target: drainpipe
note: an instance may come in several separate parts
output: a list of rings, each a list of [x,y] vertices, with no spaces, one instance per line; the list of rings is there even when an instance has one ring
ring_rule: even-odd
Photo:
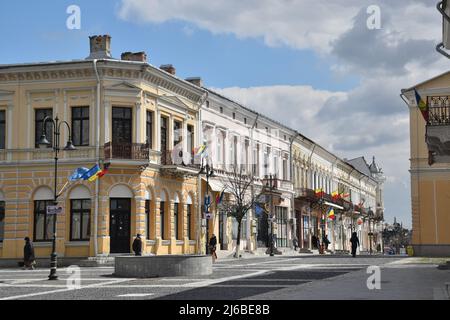
[[[197,200],[197,254],[201,254],[202,247],[201,242],[202,220],[202,179],[200,173],[197,177],[197,195],[198,193]],[[209,95],[208,91],[206,91],[204,96],[199,102],[198,118],[197,125],[197,145],[200,145],[203,139],[202,126],[202,107],[203,103],[207,100]],[[208,240],[206,234],[206,242]]]
[[[312,157],[314,153],[315,149],[317,145],[313,143],[313,148],[309,157],[308,161],[309,171],[310,169],[311,184],[313,184],[312,178],[312,176],[313,178],[311,169],[312,165]],[[310,209],[308,212],[308,216],[310,228],[311,228],[312,224],[311,213],[311,203],[310,205]],[[311,250],[312,248],[311,238],[310,236],[309,243],[309,248],[307,249]],[[313,185],[310,186],[313,187]],[[314,227],[315,229],[315,226]]]
[[[97,122],[96,135],[96,158],[98,162],[100,159],[100,88],[101,90],[100,82],[100,78],[98,73],[97,64],[98,60],[94,58],[93,63],[94,70],[97,80],[97,94],[96,105],[97,113],[96,118]],[[95,198],[94,219],[94,254],[96,258],[98,254],[98,221],[99,199],[99,179],[97,179],[95,185],[95,192],[96,200]]]

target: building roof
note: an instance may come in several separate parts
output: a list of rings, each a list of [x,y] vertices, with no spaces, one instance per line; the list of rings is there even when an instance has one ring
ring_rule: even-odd
[[[351,165],[356,169],[365,175],[370,177],[372,176],[370,168],[366,161],[364,157],[359,157],[354,159],[348,160],[346,160],[347,163]]]

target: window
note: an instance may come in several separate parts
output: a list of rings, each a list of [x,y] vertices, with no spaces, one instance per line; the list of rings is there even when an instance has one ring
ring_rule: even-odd
[[[0,149],[5,149],[5,143],[6,131],[5,112],[4,110],[0,110]]]
[[[90,235],[90,222],[91,204],[91,200],[71,200],[71,212],[70,210],[71,218],[71,233],[70,241],[89,241]]]
[[[4,201],[0,201],[0,243],[3,242],[4,238],[4,234],[5,218],[5,203]]]
[[[188,235],[189,239],[193,239],[192,220],[192,205],[190,204],[188,204],[186,208],[187,208],[187,225]]]
[[[146,114],[146,142],[149,146],[152,150],[153,148],[153,112],[151,111],[147,111]]]
[[[270,160],[270,147],[268,147],[267,146],[266,151],[264,154],[264,175],[267,176],[268,176],[269,172]]]
[[[35,147],[39,149],[39,141],[44,131],[43,130],[43,124],[44,120],[47,116],[51,118],[54,116],[52,116],[53,110],[51,109],[36,109],[35,112]],[[50,144],[47,148],[51,148],[53,137],[53,126],[52,121],[47,121],[45,131],[46,137]]]
[[[162,201],[160,203],[160,222],[161,238],[164,239],[165,239],[165,203],[166,202]]]
[[[206,107],[209,108],[210,108],[210,102],[208,101],[206,101]]]
[[[277,228],[276,235],[277,247],[287,247],[287,234],[288,230],[287,223],[287,208],[285,207],[276,207],[276,220]]]
[[[178,240],[180,240],[179,223],[179,216],[180,218],[179,211],[179,203],[175,202],[174,205],[174,226],[175,238]]]
[[[75,146],[89,146],[89,107],[72,107],[72,139]]]
[[[220,113],[223,113],[223,107],[220,107]]]
[[[146,225],[146,237],[149,241],[151,238],[151,234],[150,236],[151,230],[151,214],[150,210],[151,206],[151,200],[146,200],[145,203],[145,207]]]
[[[243,170],[245,173],[248,169],[249,171],[249,140],[246,139],[245,141],[245,145],[243,155],[242,164],[244,169]]]
[[[182,142],[182,123],[178,121],[174,121],[174,130],[173,134],[174,140],[174,146],[175,146]]]
[[[193,165],[194,161],[194,128],[192,125],[188,125],[187,128],[188,133],[187,140],[187,147],[189,151],[191,154],[191,162]],[[208,145],[210,145],[209,143],[208,141]]]
[[[51,241],[53,238],[54,219],[55,215],[47,215],[46,210],[47,206],[52,206],[54,202],[53,200],[39,200],[34,202],[34,241]]]
[[[236,119],[236,115],[233,111],[232,115],[233,119]]]
[[[274,157],[273,155],[273,174],[277,176],[278,176],[279,167],[279,163],[278,161],[280,156],[280,152],[276,150],[273,153]]]
[[[244,118],[244,124],[247,124],[247,118]]]
[[[288,160],[287,158],[283,158],[283,179],[285,180],[289,180],[288,173]]]

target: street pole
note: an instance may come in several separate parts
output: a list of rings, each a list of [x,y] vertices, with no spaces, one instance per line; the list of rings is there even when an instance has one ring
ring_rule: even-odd
[[[51,145],[55,153],[54,174],[54,195],[53,204],[55,207],[58,203],[58,198],[59,196],[57,191],[58,169],[58,156],[60,149],[60,144],[59,140],[61,131],[60,130],[61,123],[67,126],[69,133],[69,138],[65,147],[64,150],[68,151],[77,150],[73,145],[71,137],[71,129],[69,125],[66,121],[59,122],[59,118],[57,116],[53,119],[47,116],[43,121],[43,133],[41,137],[39,142],[39,146],[43,146],[47,147]],[[57,212],[54,215],[52,249],[50,265],[50,273],[48,277],[49,280],[58,280],[57,271],[57,254],[56,250],[57,222]],[[54,127],[53,134],[53,140],[51,144],[46,138],[46,125],[47,121],[51,121]]]
[[[274,256],[274,222],[273,203],[273,194],[272,175],[270,175],[269,178],[270,197],[271,201],[271,241],[270,256]]]

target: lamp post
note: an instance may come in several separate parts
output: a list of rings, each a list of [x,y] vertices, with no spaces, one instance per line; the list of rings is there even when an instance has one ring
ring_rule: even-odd
[[[270,192],[270,216],[271,226],[270,245],[270,256],[274,256],[274,223],[273,204],[273,191],[275,188],[273,184],[275,181],[274,182],[274,177],[270,174],[269,177],[268,181],[266,181],[266,187],[268,187]]]
[[[211,167],[206,159],[206,165],[203,164],[203,158],[202,160],[202,165],[198,175],[205,174],[206,178],[206,191],[204,204],[205,208],[204,215],[205,213],[206,226],[206,254],[210,253],[209,252],[208,247],[209,249],[209,224],[208,220],[206,216],[206,213],[209,212],[209,207],[211,204],[211,200],[209,194],[209,178],[213,176],[214,176],[214,170],[212,165]]]
[[[71,151],[76,150],[72,142],[71,135],[71,129],[68,123],[65,121],[60,122],[59,118],[51,119],[53,118],[46,116],[43,121],[43,133],[39,141],[39,147],[52,147],[55,155],[54,170],[54,201],[53,203],[56,207],[58,197],[61,195],[57,193],[57,184],[58,162],[58,155],[60,151],[60,145],[59,140],[61,132],[61,125],[64,124],[67,126],[69,133],[69,138],[66,145],[64,149],[66,151]],[[50,273],[48,277],[49,280],[58,280],[58,277],[56,273],[57,269],[56,237],[57,213],[54,217],[53,231],[52,248],[50,268]],[[53,125],[53,139],[51,144],[46,137],[46,124],[49,120]]]

